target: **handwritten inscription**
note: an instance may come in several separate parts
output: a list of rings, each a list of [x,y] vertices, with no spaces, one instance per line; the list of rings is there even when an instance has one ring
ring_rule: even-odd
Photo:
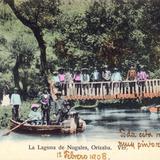
[[[146,138],[147,137],[148,138],[153,137],[153,134],[150,132],[146,130],[143,131],[138,133],[134,132],[130,130],[128,130],[120,129],[120,137],[125,138],[134,138],[138,137],[142,138],[140,137]],[[156,136],[160,136],[160,135],[158,135]]]
[[[155,143],[155,138],[160,137],[160,133],[153,133],[147,130],[142,131],[138,132],[136,132],[129,130],[121,129],[119,130],[120,134],[120,137],[125,139],[123,140],[119,140],[117,146],[118,150],[124,150],[133,149],[137,149],[139,150],[145,148],[160,148],[160,144],[159,140],[158,142],[156,141]],[[136,142],[130,140],[134,140],[136,138],[137,141],[138,140],[138,142],[136,141]],[[154,141],[153,142],[151,138],[153,138]],[[128,140],[130,141],[125,141]]]

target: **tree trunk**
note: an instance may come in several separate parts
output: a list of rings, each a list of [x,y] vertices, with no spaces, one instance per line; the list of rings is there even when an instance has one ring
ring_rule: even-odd
[[[18,68],[19,70],[19,65],[18,56],[16,59],[16,63],[13,69],[13,73],[14,79],[15,87],[20,88],[19,83],[20,78],[19,77],[19,73]]]
[[[38,27],[33,27],[35,28],[31,28],[36,39],[37,40],[40,51],[40,61],[41,65],[40,69],[43,76],[44,75],[48,73],[47,68],[46,52],[46,47],[45,42],[43,38],[43,34],[40,28]]]
[[[43,76],[46,77],[47,72],[48,74],[47,68],[46,51],[46,47],[45,42],[43,38],[43,34],[41,29],[37,23],[30,20],[23,16],[23,15],[18,9],[15,5],[15,1],[13,0],[4,0],[9,6],[12,10],[18,19],[26,26],[31,29],[38,43],[40,51],[40,57],[41,67],[40,69]]]

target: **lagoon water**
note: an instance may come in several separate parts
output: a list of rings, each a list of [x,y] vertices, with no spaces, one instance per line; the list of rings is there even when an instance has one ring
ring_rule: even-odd
[[[146,130],[150,132],[159,132],[160,128],[160,116],[157,114],[153,114],[142,112],[138,109],[118,109],[105,108],[101,109],[87,109],[79,110],[80,116],[86,121],[87,125],[87,129],[83,133],[79,133],[75,135],[65,135],[67,136],[61,135],[31,135],[14,133],[14,132],[7,136],[3,137],[0,138],[2,140],[14,140],[18,141],[25,140],[40,140],[38,139],[45,140],[54,140],[63,141],[67,140],[77,141],[81,140],[90,141],[107,139],[116,139],[120,137],[120,129],[127,131],[129,130],[135,132],[145,131]],[[0,130],[1,134],[5,132],[4,130]]]

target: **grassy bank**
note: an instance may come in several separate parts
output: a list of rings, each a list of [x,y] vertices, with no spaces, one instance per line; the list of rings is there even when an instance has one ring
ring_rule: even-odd
[[[11,104],[10,106],[5,106],[5,107],[0,105],[0,129],[1,129],[5,128],[9,126],[9,119],[13,118],[12,117],[12,108]],[[26,120],[28,117],[29,113],[31,109],[31,104],[35,103],[38,101],[36,100],[34,101],[23,102],[22,105],[19,110],[20,118],[22,120]],[[52,120],[55,119],[55,113],[54,115],[53,111],[50,112],[50,117]],[[40,107],[39,110],[41,110]]]
[[[11,105],[9,106],[7,106],[3,107],[5,106],[0,106],[0,129],[8,127],[9,123],[9,119],[12,118],[12,109]],[[27,119],[28,115],[30,111],[30,107],[32,102],[24,102],[20,108],[20,119]]]

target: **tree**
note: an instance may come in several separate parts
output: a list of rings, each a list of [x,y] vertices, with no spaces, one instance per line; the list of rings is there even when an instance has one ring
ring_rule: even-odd
[[[34,54],[36,51],[36,46],[32,40],[29,36],[25,37],[22,33],[20,36],[18,36],[10,42],[8,46],[10,55],[9,60],[11,64],[12,62],[12,70],[14,82],[16,87],[18,87],[20,90],[24,100],[28,97],[28,92],[33,82],[37,84],[39,80],[36,80],[35,75],[37,75],[36,66],[36,54]],[[26,39],[27,37],[28,39],[28,40]]]
[[[13,0],[4,0],[5,3],[9,5],[9,6],[12,10],[18,19],[26,26],[31,29],[38,43],[38,44],[40,51],[41,72],[44,76],[47,72],[47,68],[46,49],[46,43],[44,39],[44,37],[43,30],[46,28],[50,28],[54,26],[55,20],[56,15],[59,13],[59,7],[58,9],[59,3],[59,1],[57,0],[28,0],[22,1],[24,0],[19,1]]]
[[[149,63],[149,65],[153,72],[156,72],[157,68],[160,75],[159,66],[158,68],[160,61],[160,35],[159,37],[160,31],[160,4],[158,0],[147,0],[145,4],[145,11],[143,19],[144,25],[143,30],[146,32],[147,36],[146,42],[148,46],[149,56],[149,60],[153,63]]]

